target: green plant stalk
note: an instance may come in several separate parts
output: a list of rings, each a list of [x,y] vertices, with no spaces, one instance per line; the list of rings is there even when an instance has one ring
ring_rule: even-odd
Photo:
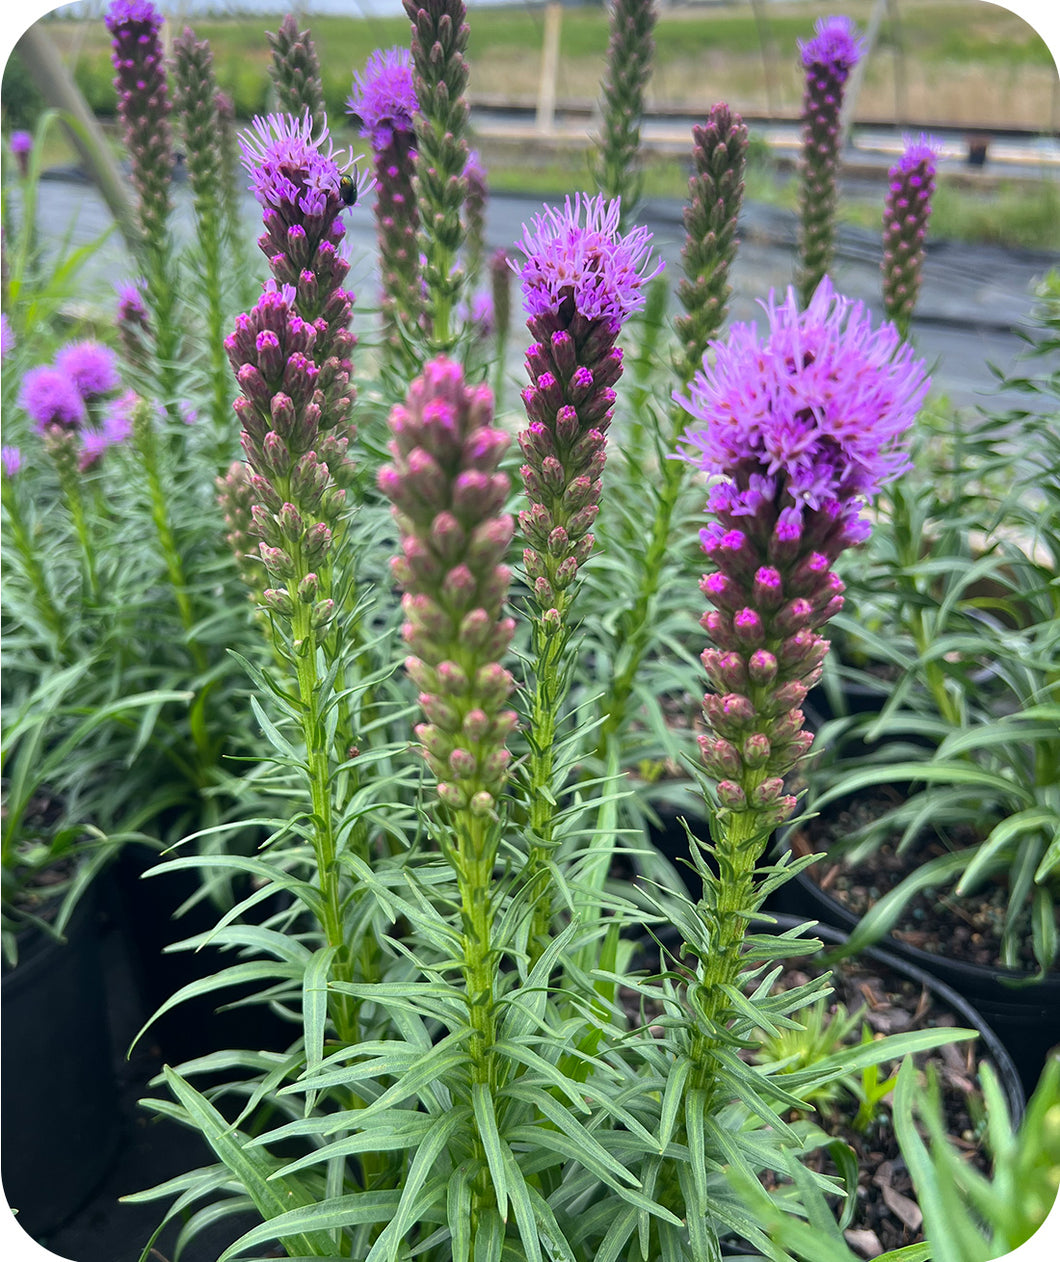
[[[60,457],[55,461],[61,489],[68,507],[80,545],[85,565],[90,600],[94,603],[99,599],[99,584],[93,542],[85,510],[80,479],[76,468],[70,461]]]
[[[946,688],[945,675],[937,659],[926,660],[932,643],[932,638],[925,611],[920,605],[916,591],[912,590],[904,604],[909,629],[922,662],[925,681],[941,717],[955,728],[963,728],[964,722],[960,707]],[[914,529],[907,501],[899,486],[892,487],[891,527],[902,568],[907,572],[919,563],[920,532]]]
[[[601,727],[595,756],[602,760],[606,757],[608,745],[622,729],[628,716],[629,700],[650,639],[649,613],[661,582],[674,514],[684,483],[686,464],[681,461],[667,459],[662,462],[662,483],[652,523],[648,547],[640,556],[639,590],[634,604],[623,620],[620,636],[627,653],[626,664],[614,679],[604,702],[604,720]],[[674,449],[686,415],[676,409],[673,413],[673,429],[669,451]]]
[[[560,624],[552,630],[539,619],[534,619],[531,632],[536,664],[536,674],[528,737],[529,747],[527,789],[530,833],[534,839],[529,848],[525,871],[530,900],[534,910],[529,945],[531,969],[546,947],[550,936],[552,918],[551,879],[547,864],[554,848],[554,832],[557,807],[552,785],[558,713],[568,690],[563,673],[564,649],[568,640],[562,620],[569,603],[569,590],[556,592],[556,606],[560,615]]]
[[[62,619],[56,606],[24,521],[11,480],[5,477],[0,482],[3,506],[8,516],[13,543],[20,556],[23,568],[33,588],[37,611],[43,623],[53,632],[61,649],[65,636]]]
[[[338,980],[351,981],[342,917],[336,842],[332,801],[329,752],[325,730],[319,711],[315,652],[316,638],[312,622],[312,608],[298,599],[296,579],[290,579],[289,591],[294,607],[291,624],[299,704],[300,725],[305,746],[313,819],[313,844],[323,905],[323,928],[327,944],[337,948],[334,972]],[[328,995],[332,1018],[341,1041],[348,1045],[358,1040],[356,1008],[349,996],[333,993]],[[295,572],[307,573],[308,568],[300,556],[295,558]]]
[[[467,993],[469,1023],[473,1032],[469,1044],[473,1084],[485,1087],[492,1097],[495,1093],[493,1048],[496,1041],[496,1013],[492,948],[493,903],[490,896],[496,849],[489,836],[491,820],[464,810],[449,813],[455,842],[447,856],[457,876],[460,898],[464,951],[463,969]],[[473,1147],[479,1174],[472,1187],[471,1224],[474,1231],[482,1210],[496,1206],[496,1196],[491,1183],[483,1142],[476,1127]]]
[[[169,510],[160,472],[155,433],[145,409],[145,405],[141,405],[133,424],[134,443],[142,461],[148,485],[151,515],[161,547],[166,568],[195,668],[201,674],[206,672],[208,664],[204,649],[194,637],[195,616],[181,559],[169,518]]]
[[[715,880],[710,919],[713,923],[712,937],[716,947],[704,967],[697,988],[701,998],[701,1011],[709,1027],[716,1027],[728,1000],[723,988],[735,985],[739,974],[741,949],[747,930],[747,912],[755,906],[755,869],[768,843],[770,832],[763,834],[757,812],[721,812],[716,852],[719,872]],[[712,1053],[719,1041],[698,1028],[693,1035],[690,1056],[694,1067],[688,1081],[688,1090],[711,1090]],[[747,793],[765,777],[761,771],[751,771],[743,786]]]

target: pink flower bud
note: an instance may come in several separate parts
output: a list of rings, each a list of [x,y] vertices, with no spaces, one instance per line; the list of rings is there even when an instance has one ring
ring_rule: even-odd
[[[717,786],[717,793],[719,800],[724,807],[734,811],[743,811],[747,809],[747,800],[743,789],[737,784],[730,780],[723,780]]]

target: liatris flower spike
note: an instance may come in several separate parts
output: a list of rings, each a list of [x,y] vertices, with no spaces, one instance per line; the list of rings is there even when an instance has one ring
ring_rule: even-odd
[[[160,31],[164,18],[150,0],[112,0],[104,19],[112,38],[112,58],[116,73],[115,84],[118,94],[118,109],[132,163],[132,177],[138,193],[141,225],[145,238],[157,248],[165,235],[170,211],[170,184],[173,156],[169,118],[171,108],[168,96]]]
[[[251,189],[263,208],[264,232],[257,243],[267,257],[277,286],[291,290],[295,310],[313,327],[312,354],[322,376],[315,387],[323,391],[325,402],[320,427],[328,430],[347,423],[354,396],[351,356],[356,339],[349,329],[353,295],[342,287],[350,265],[339,249],[345,233],[342,215],[345,205],[339,181],[354,168],[354,160],[344,151],[335,151],[326,126],[315,134],[308,114],[299,119],[275,114],[253,120],[253,129],[240,135],[243,165],[251,176]],[[370,186],[370,178],[356,171],[351,176],[362,193]]]
[[[12,479],[17,475],[22,466],[22,458],[20,448],[13,446],[4,446],[0,451],[0,464],[6,477]]]
[[[54,426],[70,429],[81,427],[87,418],[84,400],[75,380],[69,374],[53,366],[41,366],[29,370],[23,379],[18,398],[18,403],[34,423],[34,428],[41,433]]]
[[[662,270],[663,262],[648,263],[651,234],[641,227],[623,236],[619,231],[620,204],[579,194],[561,210],[548,207],[525,229],[521,247],[526,257],[520,270],[528,328],[535,340],[525,353],[530,384],[522,393],[530,424],[518,437],[526,462],[521,471],[530,505],[518,518],[529,546],[523,555],[537,604],[548,621],[557,628],[566,604],[566,592],[593,546],[590,529],[598,511],[606,439],[623,357],[615,342],[626,318],[643,305],[642,285]]]
[[[71,378],[82,398],[87,402],[101,398],[114,392],[120,384],[114,352],[108,347],[97,342],[85,340],[69,343],[59,350],[55,359],[56,368]]]
[[[696,420],[684,435],[681,457],[721,480],[711,490],[707,509],[714,519],[702,533],[703,549],[714,567],[700,587],[713,607],[701,621],[713,643],[701,657],[714,691],[703,701],[708,733],[699,739],[705,767],[718,781],[719,802],[744,821],[745,836],[765,835],[794,809],[795,798],[784,794],[784,780],[813,740],[803,729],[802,700],[817,681],[828,645],[818,632],[842,603],[843,585],[831,567],[841,551],[866,539],[870,528],[861,511],[868,500],[909,466],[903,440],[929,387],[925,369],[890,324],[874,330],[864,308],[836,294],[826,277],[802,314],[792,289],[780,306],[771,298],[766,309],[769,327],[763,340],[750,325],[735,325],[726,341],[712,343],[713,358],[692,381],[687,398],[674,396]]]
[[[693,127],[693,158],[695,171],[689,181],[689,200],[684,212],[686,239],[681,257],[685,275],[678,287],[678,295],[687,314],[674,320],[681,347],[675,363],[680,383],[688,383],[701,363],[709,341],[718,334],[725,318],[731,288],[728,278],[737,248],[736,228],[743,192],[749,133],[740,116],[722,102],[712,107],[705,125]]]
[[[419,365],[414,348],[420,334],[423,300],[418,241],[419,223],[413,180],[415,169],[415,117],[417,110],[411,55],[407,50],[397,48],[371,54],[363,74],[355,75],[347,111],[361,122],[361,135],[369,141],[374,155],[376,179],[375,212],[380,253],[384,334],[392,367]]]
[[[465,55],[469,33],[466,7],[462,0],[431,0],[425,5],[416,0],[402,0],[411,24],[411,47],[419,112],[417,122],[416,200],[420,216],[427,333],[432,350],[448,353],[458,340],[451,323],[465,283],[457,261],[464,238],[462,211],[466,191],[465,170],[469,148],[464,138],[470,111],[465,96],[468,73]]]
[[[276,91],[281,111],[299,117],[308,111],[313,128],[320,127],[326,123],[326,110],[319,61],[310,30],[299,31],[296,17],[289,12],[284,18],[277,33],[267,32],[272,51],[272,62],[269,73]]]
[[[33,137],[29,132],[22,130],[13,131],[10,138],[10,148],[16,159],[20,176],[24,179],[29,175],[29,157],[33,148]]]
[[[851,71],[864,53],[864,43],[857,35],[853,22],[848,17],[831,17],[817,20],[814,38],[799,45],[806,78],[803,105],[803,143],[800,171],[800,220],[797,279],[801,301],[807,303],[832,263],[834,254],[840,124],[844,87]]]
[[[922,135],[918,141],[908,141],[899,162],[889,170],[889,188],[885,204],[883,224],[883,256],[882,260],[884,309],[887,318],[894,322],[903,336],[907,336],[912,315],[920,290],[926,228],[930,217],[939,142]]]
[[[466,234],[464,255],[466,283],[469,290],[474,291],[482,272],[485,250],[485,222],[488,191],[487,175],[477,151],[471,150],[468,154],[464,175],[467,185],[464,207]]]
[[[420,693],[420,703],[428,722],[415,728],[427,761],[438,780],[438,795],[449,808],[481,817],[492,815],[506,780],[509,755],[504,743],[516,724],[516,714],[505,706],[514,682],[501,663],[514,631],[514,621],[502,614],[510,577],[504,559],[515,529],[511,516],[503,512],[510,481],[497,467],[510,439],[492,426],[492,397],[487,386],[467,386],[460,366],[442,357],[429,362],[411,387],[405,404],[395,407],[390,416],[392,464],[379,471],[379,487],[392,502],[402,538],[402,555],[392,562],[394,576],[404,590],[404,636],[413,653],[405,664]]]
[[[657,16],[657,0],[615,0],[610,14],[610,36],[605,77],[602,86],[602,131],[597,159],[596,179],[603,195],[609,199],[620,198],[624,225],[634,210],[640,191],[640,125],[654,50],[652,34]]]

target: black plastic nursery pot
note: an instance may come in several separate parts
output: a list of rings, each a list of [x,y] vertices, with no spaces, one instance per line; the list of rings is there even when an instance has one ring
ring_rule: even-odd
[[[120,1122],[92,889],[82,898],[68,925],[64,942],[35,929],[20,936],[18,966],[4,974],[0,988],[2,1031],[0,1122],[2,1126],[2,1177],[4,1193],[24,1230],[31,1236],[46,1235],[84,1204],[104,1179],[117,1152]]]
[[[888,934],[882,944],[885,953],[941,982],[971,1004],[1002,1041],[1014,1064],[1025,1092],[1029,1095],[1035,1087],[1050,1049],[1060,1042],[1060,973],[1053,972],[1040,982],[1028,983],[1025,974],[1001,967],[987,967],[928,952]],[[804,920],[815,920],[821,923],[820,935],[827,925],[849,936],[860,919],[805,872],[801,872],[772,896],[769,907]]]
[[[195,870],[170,872],[144,879],[144,873],[159,861],[155,852],[144,846],[126,846],[115,867],[122,928],[128,942],[142,1004],[149,1017],[180,989],[238,962],[238,955],[207,946],[195,951],[170,952],[165,949],[173,943],[213,929],[222,912],[208,900],[201,900],[178,917],[177,911],[199,888],[199,873]],[[225,1048],[257,1048],[284,1051],[296,1035],[296,1027],[262,1004],[249,1004],[218,1011],[255,987],[228,987],[185,1001],[152,1022],[145,1036],[168,1063],[174,1064]],[[241,889],[240,898],[250,890]]]

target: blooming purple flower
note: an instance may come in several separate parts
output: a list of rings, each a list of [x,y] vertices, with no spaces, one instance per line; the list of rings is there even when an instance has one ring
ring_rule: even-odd
[[[0,463],[7,478],[14,478],[22,467],[22,458],[20,448],[13,446],[3,446],[0,450]]]
[[[364,73],[354,74],[352,95],[347,99],[347,111],[361,122],[361,136],[369,140],[373,150],[377,152],[392,143],[395,132],[414,133],[414,118],[418,109],[410,51],[404,47],[375,51],[369,58]]]
[[[924,244],[931,207],[938,154],[938,142],[922,134],[918,141],[906,138],[904,152],[889,172],[889,189],[886,197],[883,222],[883,255],[882,260],[884,312],[903,333],[907,332],[921,287],[921,270],[925,255]]]
[[[803,510],[851,505],[850,526],[856,529],[856,502],[870,496],[909,466],[900,440],[911,425],[930,383],[923,365],[888,323],[874,330],[865,307],[837,294],[826,276],[803,312],[792,288],[779,306],[772,294],[766,309],[770,328],[762,340],[752,325],[734,324],[726,341],[712,341],[713,363],[707,357],[685,396],[674,397],[698,422],[686,430],[681,457],[705,471],[728,479],[713,492],[711,508],[753,516],[764,502],[786,490],[791,500],[781,527],[797,533]]]
[[[807,41],[798,40],[803,66],[807,69],[816,66],[827,67],[839,76],[840,82],[844,82],[850,71],[864,55],[865,41],[859,37],[852,19],[845,16],[833,16],[816,20],[814,37]]]
[[[10,142],[10,146],[13,153],[17,155],[24,155],[30,153],[33,147],[33,138],[31,134],[24,130],[17,130],[11,133]]]
[[[104,17],[105,26],[113,36],[129,28],[142,27],[145,35],[159,30],[164,20],[162,15],[149,0],[112,0]]]
[[[115,287],[118,299],[118,320],[122,322],[128,321],[140,325],[147,325],[148,315],[143,296],[143,282],[139,280],[119,282]]]
[[[903,137],[905,148],[896,166],[897,170],[890,173],[893,179],[897,172],[904,174],[916,173],[919,168],[924,168],[930,177],[935,176],[938,156],[940,152],[940,142],[934,137],[922,133],[918,140],[913,140],[908,137]]]
[[[40,366],[27,372],[23,380],[18,398],[19,404],[32,419],[38,432],[42,432],[49,426],[55,424],[65,427],[78,427],[86,420],[84,401],[75,381],[69,374],[51,366]]]
[[[304,215],[325,215],[328,193],[339,198],[339,179],[353,167],[355,161],[348,151],[335,149],[325,124],[314,138],[312,120],[307,112],[300,120],[290,115],[274,114],[253,119],[252,130],[242,132],[239,138],[243,165],[251,177],[251,190],[263,207],[284,211],[297,211]],[[358,170],[356,174],[359,195],[370,187],[370,179]]]
[[[572,203],[568,196],[563,210],[547,206],[525,230],[521,246],[527,257],[520,270],[526,310],[531,317],[558,312],[567,303],[586,319],[603,319],[616,328],[645,302],[641,287],[664,268],[660,259],[650,271],[646,270],[652,234],[640,226],[624,236],[619,234],[620,202],[578,193]]]
[[[118,388],[120,381],[117,370],[115,353],[108,347],[98,342],[86,340],[67,344],[56,355],[55,366],[72,378],[83,399],[87,401],[110,393]]]
[[[0,314],[0,358],[5,358],[15,346],[15,339],[9,323],[6,314]]]

